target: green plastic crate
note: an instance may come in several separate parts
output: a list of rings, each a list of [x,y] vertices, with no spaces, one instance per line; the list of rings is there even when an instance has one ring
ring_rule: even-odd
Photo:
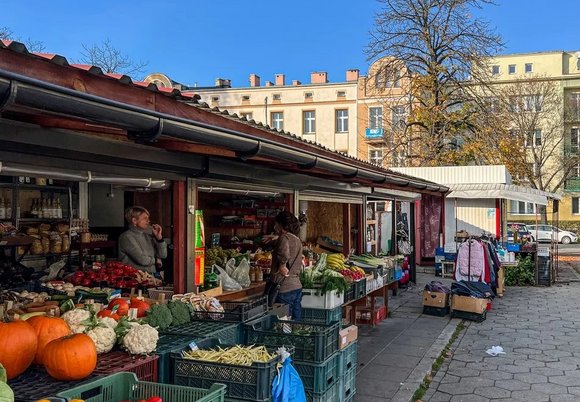
[[[356,393],[356,369],[354,368],[344,374],[340,381],[340,390],[339,401],[345,401],[351,399]]]
[[[299,374],[304,386],[305,390],[320,394],[325,392],[340,380],[340,373],[341,353],[338,352],[334,354],[323,363],[312,363],[293,360],[293,364],[296,370]]]
[[[304,322],[288,321],[280,320],[277,316],[269,315],[244,325],[244,332],[245,344],[261,344],[268,347],[287,346],[292,345],[295,349],[294,360],[317,363],[322,363],[338,350],[338,341],[339,323],[327,325],[321,324],[312,324]]]
[[[341,322],[342,318],[342,305],[333,309],[325,309],[303,308],[302,311],[302,321],[311,323],[324,324],[330,324],[336,322]]]
[[[193,322],[184,325],[176,326],[171,326],[162,332],[162,334],[184,336],[194,339],[201,339],[210,337],[220,339],[221,342],[231,344],[237,344],[240,340],[240,331],[239,324],[233,324],[228,322],[196,321],[191,321]]]
[[[113,375],[99,379],[93,382],[75,387],[66,391],[60,393],[56,396],[69,400],[74,399],[81,399],[87,402],[118,402],[122,400],[136,400],[147,399],[152,396],[160,396],[164,401],[177,402],[223,402],[225,394],[226,386],[222,384],[214,384],[208,389],[203,389],[148,382],[140,382],[133,373],[118,373]]]
[[[306,396],[307,402],[340,402],[344,399],[340,399],[341,395],[341,382],[336,382],[333,386],[329,388],[326,392],[322,393],[315,393],[311,391],[306,390]]]
[[[340,377],[350,370],[356,369],[357,365],[358,342],[354,342],[339,352],[340,356],[339,373]]]
[[[165,335],[161,334],[157,346],[156,353],[159,357],[158,364],[158,382],[166,384],[173,384],[173,363],[171,353],[185,349],[192,341],[197,343],[200,339],[185,336],[169,335]]]

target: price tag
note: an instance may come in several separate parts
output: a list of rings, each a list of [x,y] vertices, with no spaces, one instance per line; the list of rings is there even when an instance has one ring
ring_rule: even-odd
[[[195,351],[199,349],[197,345],[193,340],[189,345],[189,348],[193,351]]]

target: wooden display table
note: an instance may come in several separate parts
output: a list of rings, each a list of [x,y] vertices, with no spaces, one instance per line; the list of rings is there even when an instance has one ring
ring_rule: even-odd
[[[238,301],[249,298],[258,296],[262,296],[265,290],[266,282],[261,282],[259,283],[253,283],[247,288],[237,291],[228,291],[221,293],[223,294],[214,297],[220,301]]]
[[[344,304],[343,303],[343,307],[351,307],[349,312],[347,308],[348,314],[348,318],[351,324],[356,324],[356,313],[357,307],[368,307],[372,311],[376,311],[376,298],[383,298],[384,304],[387,311],[387,317],[388,315],[388,291],[391,290],[395,293],[398,288],[398,281],[392,281],[358,299],[352,300]],[[367,298],[370,298],[370,306],[367,306]],[[372,325],[374,326],[374,322]]]
[[[498,272],[498,280],[497,295],[502,298],[505,292],[505,269],[507,268],[514,267],[518,265],[518,262],[501,262],[500,268]]]

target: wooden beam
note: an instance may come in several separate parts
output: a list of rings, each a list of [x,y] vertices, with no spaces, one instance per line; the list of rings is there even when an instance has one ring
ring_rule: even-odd
[[[186,221],[187,217],[186,194],[186,183],[182,181],[173,182],[173,244],[174,250],[173,267],[174,289],[175,293],[185,293],[186,285],[186,248],[187,226]]]
[[[343,206],[343,254],[348,257],[351,247],[351,232],[350,234],[351,228],[352,219],[351,213],[350,204],[345,203]]]

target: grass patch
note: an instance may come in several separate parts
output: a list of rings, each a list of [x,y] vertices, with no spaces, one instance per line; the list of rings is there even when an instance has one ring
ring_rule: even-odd
[[[415,401],[422,400],[429,387],[433,377],[435,376],[447,358],[452,346],[458,338],[461,331],[465,329],[464,321],[461,321],[456,328],[448,342],[438,357],[432,365],[430,373],[427,374],[420,385],[413,395],[412,400]]]

